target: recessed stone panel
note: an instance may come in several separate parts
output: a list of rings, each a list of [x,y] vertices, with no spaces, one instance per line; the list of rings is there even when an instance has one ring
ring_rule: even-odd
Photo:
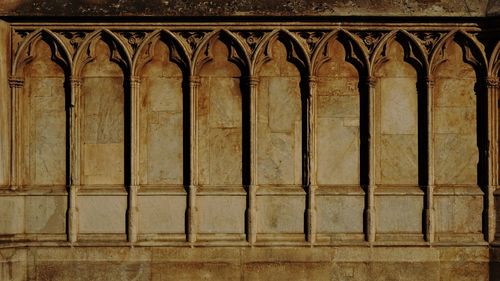
[[[403,77],[391,78],[385,77],[380,80],[381,101],[380,108],[381,113],[380,117],[381,127],[381,134],[394,134],[399,135],[408,134],[415,135],[417,132],[417,104],[416,81],[416,77]]]
[[[286,234],[293,233],[304,233],[304,227],[305,196],[258,196],[257,201],[259,218],[258,223],[258,233],[282,233]]]
[[[358,184],[360,172],[359,159],[359,146],[360,142],[359,135],[359,119],[354,119],[351,125],[350,119],[342,118],[318,118],[317,122],[318,156],[318,170],[317,179],[319,184]]]
[[[186,196],[166,196],[157,195],[153,196],[138,196],[139,223],[139,227],[138,229],[140,233],[185,233]]]
[[[228,47],[218,39],[211,48],[211,53],[214,57],[209,62],[202,66],[200,74],[201,82],[198,91],[197,117],[198,131],[198,148],[199,182],[204,185],[240,185],[242,181],[242,98],[240,87],[240,74],[237,66],[232,61],[228,60]]]
[[[416,86],[417,76],[415,68],[405,60],[405,52],[401,44],[395,40],[388,43],[387,50],[387,59],[379,67],[376,72],[378,79],[376,88],[375,111],[376,158],[377,163],[376,170],[376,183],[381,184],[417,184],[418,180],[418,109],[417,90]]]
[[[66,222],[67,200],[67,196],[27,196],[25,204],[25,225],[26,233],[48,233],[52,234],[57,233],[61,234],[66,232]]]
[[[363,227],[364,196],[317,196],[316,201],[318,230],[318,233],[363,233]]]
[[[82,88],[81,92],[83,109],[82,122],[83,175],[82,179],[85,184],[124,184],[124,114],[125,106],[123,74],[119,65],[110,59],[110,48],[104,41],[100,40],[95,45],[95,59],[86,65],[82,72]]]
[[[382,135],[380,139],[380,146],[381,150],[380,159],[380,182],[386,184],[412,184],[416,185],[418,182],[418,141],[414,135]]]
[[[40,41],[36,46],[37,55],[27,67],[26,72],[26,91],[25,96],[28,112],[23,116],[24,122],[25,142],[29,147],[26,167],[29,167],[28,172],[23,179],[27,184],[44,185],[57,184],[64,185],[66,181],[66,99],[64,84],[64,71],[52,58],[52,52],[48,44],[44,41]]]
[[[199,215],[199,233],[221,233],[225,234],[244,233],[245,227],[245,212],[246,204],[245,206],[246,198],[243,196],[226,196],[221,195],[217,196],[199,196],[197,199]]]
[[[438,196],[435,198],[436,220],[436,232],[443,233],[475,233],[479,234],[482,230],[482,222],[481,218],[483,203],[481,196]]]
[[[25,202],[24,198],[21,196],[18,197],[14,196],[7,197],[0,197],[0,234],[9,234],[24,233],[24,216],[25,210],[24,206]]]
[[[170,50],[164,42],[160,40],[156,43],[152,60],[147,63],[142,70],[140,93],[141,102],[140,113],[140,167],[141,182],[145,184],[181,184],[183,180],[183,99],[182,83],[183,79],[181,70],[169,57]]]
[[[375,202],[377,213],[377,233],[414,233],[418,234],[422,233],[423,196],[407,196],[377,196]]]
[[[77,204],[79,212],[79,233],[88,234],[95,233],[102,234],[125,233],[125,220],[126,216],[127,200],[126,196],[79,196],[78,199]]]
[[[272,59],[263,65],[258,74],[260,78],[259,87],[259,93],[257,97],[258,139],[257,158],[258,181],[262,184],[300,184],[301,180],[302,154],[302,121],[301,94],[299,85],[300,75],[295,65],[287,60],[287,50],[281,41],[275,41],[272,47]]]
[[[476,95],[474,88],[476,75],[473,68],[464,58],[462,48],[454,41],[450,41],[447,46],[444,55],[447,59],[436,70],[435,87],[433,100],[435,121],[434,130],[435,145],[434,149],[435,159],[435,183],[440,184],[477,184],[477,176],[478,151],[477,144],[477,124]]]

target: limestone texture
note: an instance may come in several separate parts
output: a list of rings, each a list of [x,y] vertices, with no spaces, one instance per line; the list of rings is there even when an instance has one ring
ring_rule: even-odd
[[[413,0],[409,1],[222,1],[110,1],[106,0],[54,1],[7,0],[0,3],[0,281],[259,280],[323,280],[500,281],[500,191],[499,115],[500,38],[498,34],[498,1]]]

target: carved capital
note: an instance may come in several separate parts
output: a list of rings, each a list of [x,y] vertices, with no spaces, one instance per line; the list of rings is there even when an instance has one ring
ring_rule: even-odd
[[[189,82],[191,86],[199,86],[201,82],[201,80],[199,76],[190,76],[189,78]]]
[[[260,80],[258,77],[254,76],[247,76],[249,77],[245,77],[245,82],[250,86],[257,86]]]
[[[498,79],[495,77],[487,77],[485,80],[486,86],[489,88],[494,88],[498,87],[499,83]]]
[[[132,85],[139,85],[141,81],[140,77],[138,76],[131,76],[130,81]]]
[[[366,84],[371,88],[374,88],[376,86],[377,80],[376,78],[372,76],[367,76],[365,82],[366,80]]]
[[[435,83],[435,79],[433,77],[429,76],[430,77],[426,77],[425,81],[428,87],[434,87]]]
[[[9,86],[12,88],[22,88],[24,84],[24,79],[17,77],[10,77],[9,80]]]
[[[134,195],[139,191],[140,187],[139,185],[132,185],[128,186],[128,191],[129,193]]]
[[[81,85],[81,79],[77,77],[71,77],[70,76],[69,81],[72,87],[80,87]]]
[[[318,80],[316,76],[308,76],[306,79],[307,82],[311,85],[316,85],[317,81]]]

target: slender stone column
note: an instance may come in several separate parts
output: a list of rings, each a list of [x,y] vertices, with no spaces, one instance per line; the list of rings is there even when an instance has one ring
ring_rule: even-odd
[[[368,139],[368,185],[366,193],[366,206],[365,210],[366,226],[366,240],[371,243],[375,241],[376,229],[376,223],[375,218],[376,214],[375,203],[375,190],[376,186],[375,181],[376,170],[375,151],[376,146],[375,141],[375,94],[376,78],[370,75],[366,80],[368,91],[369,122],[368,127],[369,132]]]
[[[198,183],[198,126],[197,115],[198,95],[198,91],[200,83],[200,78],[196,76],[191,76],[189,82],[189,86],[190,114],[189,118],[190,126],[190,178],[188,191],[187,218],[187,238],[188,242],[192,243],[196,242],[197,230],[197,214],[196,199]]]
[[[137,241],[138,225],[137,193],[139,188],[139,120],[140,90],[140,78],[133,75],[130,79],[130,103],[129,107],[130,121],[130,141],[129,139],[130,147],[130,161],[129,166],[130,176],[128,190],[127,226],[127,235],[129,243],[134,243]]]
[[[11,124],[12,128],[11,135],[11,171],[10,190],[17,190],[21,184],[20,180],[21,166],[20,168],[21,150],[21,139],[19,138],[21,130],[21,122],[20,115],[22,114],[21,109],[21,96],[23,91],[24,81],[21,77],[11,77],[9,80],[9,85],[11,89]]]
[[[435,212],[433,196],[434,198],[434,116],[433,103],[434,81],[433,77],[427,77],[426,82],[426,91],[427,133],[427,164],[426,162],[427,170],[427,174],[425,196],[425,227],[426,225],[425,234],[425,240],[430,243],[434,242],[435,230]]]
[[[498,172],[499,170],[499,153],[498,149],[499,133],[498,113],[499,91],[498,87],[499,85],[498,77],[487,77],[485,83],[487,88],[488,118],[488,175],[487,204],[488,202],[487,211],[487,220],[488,226],[487,241],[490,242],[494,241],[496,228],[496,217],[494,199],[494,191],[498,188],[499,182]]]
[[[247,192],[247,208],[246,212],[247,228],[247,240],[251,245],[255,245],[257,234],[257,206],[256,202],[257,182],[257,119],[258,121],[257,112],[257,90],[259,81],[257,77],[251,76],[247,78],[247,80],[250,105],[250,123],[250,159],[249,170],[250,168],[249,184]]]
[[[70,115],[69,126],[70,130],[69,134],[70,150],[70,163],[69,167],[70,171],[70,178],[68,190],[69,194],[68,203],[67,224],[68,238],[69,242],[74,243],[77,241],[78,231],[78,219],[77,196],[78,190],[81,184],[80,177],[80,122],[79,118],[81,106],[81,79],[74,77],[69,78],[70,86]]]
[[[307,196],[306,226],[307,230],[306,237],[308,242],[314,244],[316,240],[317,223],[316,206],[315,194],[317,187],[317,180],[316,161],[317,157],[316,144],[317,139],[316,128],[316,99],[317,101],[316,94],[317,84],[316,77],[310,76],[312,77],[308,77],[307,86],[307,90],[308,90],[306,102],[307,118],[307,130],[306,134],[307,138],[306,164],[306,177],[305,181]]]

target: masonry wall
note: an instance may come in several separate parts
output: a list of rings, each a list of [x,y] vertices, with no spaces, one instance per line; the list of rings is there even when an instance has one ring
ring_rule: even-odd
[[[134,24],[3,23],[2,30],[0,121],[0,238],[1,280],[362,280],[497,280],[495,206],[498,183],[498,86],[500,44],[495,32],[488,32],[473,24],[402,24],[394,25],[311,23],[301,25],[264,23],[235,24],[144,23]]]

